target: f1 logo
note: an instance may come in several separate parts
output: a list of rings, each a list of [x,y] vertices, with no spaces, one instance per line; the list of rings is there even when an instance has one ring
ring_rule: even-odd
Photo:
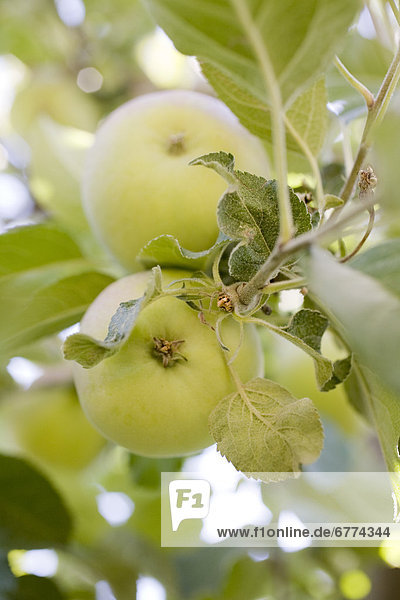
[[[207,516],[209,511],[210,495],[210,484],[207,480],[194,479],[192,480],[174,480],[169,483],[169,493],[172,527],[172,531],[177,531],[180,523],[186,519],[201,519]]]

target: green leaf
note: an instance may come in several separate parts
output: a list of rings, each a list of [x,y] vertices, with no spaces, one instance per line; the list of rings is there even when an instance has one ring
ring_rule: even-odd
[[[0,547],[7,550],[21,549],[45,548],[63,545],[67,542],[71,533],[72,525],[71,518],[61,498],[46,478],[39,472],[23,460],[10,456],[0,455]]]
[[[0,297],[2,304],[2,315],[0,319],[0,330],[1,352],[7,355],[15,354],[19,349],[32,342],[41,338],[55,333],[77,322],[91,303],[103,289],[113,281],[112,277],[99,273],[90,271],[64,278],[55,276],[55,281],[47,284],[48,272],[43,278],[26,276],[10,279],[4,283],[0,281]]]
[[[279,236],[279,208],[277,192],[277,184],[275,180],[268,181],[261,177],[244,172],[234,170],[234,159],[232,155],[223,152],[207,154],[192,161],[190,165],[201,165],[212,169],[225,178],[229,185],[228,189],[220,199],[217,210],[218,224],[222,232],[230,238],[240,242],[230,254],[229,265],[230,275],[240,281],[248,281],[266,260],[273,249]],[[290,199],[294,222],[297,236],[311,229],[311,219],[304,202],[289,188]]]
[[[66,233],[50,223],[43,224],[13,229],[0,236],[0,300],[2,307],[0,318],[0,339],[1,353],[7,357],[18,351],[21,347],[76,323],[88,306],[105,286],[114,280],[107,275],[93,271],[89,262],[83,258],[77,245]]]
[[[310,0],[306,3],[293,0],[265,0],[261,2],[254,0],[219,0],[215,2],[205,0],[189,3],[185,0],[145,0],[159,25],[164,29],[179,51],[184,54],[197,56],[201,61],[209,63],[227,76],[241,89],[265,103],[269,91],[265,89],[262,69],[254,51],[255,37],[259,36],[262,41],[262,50],[268,57],[277,80],[285,103],[298,94],[323,71],[334,55],[341,40],[346,34],[360,6],[359,0]],[[251,12],[253,32],[249,34],[239,14],[240,9]]]
[[[397,474],[391,478],[397,502],[397,513],[400,513],[400,457],[399,453],[400,445],[400,406],[398,394],[394,394],[372,371],[356,362],[354,366],[354,371],[346,384],[346,390],[352,403],[363,412],[377,431],[382,450],[389,472]]]
[[[90,368],[95,366],[105,359],[117,353],[132,332],[135,323],[142,309],[154,298],[160,294],[162,287],[160,266],[152,269],[153,275],[149,281],[146,293],[140,298],[120,303],[119,307],[111,319],[108,330],[107,337],[103,340],[98,340],[89,335],[82,333],[74,334],[68,337],[64,343],[63,348],[64,358],[67,360],[73,360],[77,362],[85,368]]]
[[[356,256],[349,264],[354,268],[376,279],[390,292],[396,294],[400,299],[400,239],[393,239],[384,242]]]
[[[237,116],[241,122],[251,133],[268,142],[272,142],[272,136],[271,117],[269,105],[238,86],[224,73],[211,63],[203,62],[201,66],[204,74],[217,93],[219,97]],[[327,124],[326,92],[324,79],[320,79],[308,89],[295,99],[286,113],[286,119],[308,147],[312,154],[317,155],[321,149],[325,136]],[[303,152],[291,134],[287,130],[286,141],[287,149],[299,153]]]
[[[0,236],[0,281],[5,277],[21,273],[44,271],[51,265],[59,268],[76,261],[81,261],[83,258],[79,248],[73,240],[64,232],[51,223],[42,224],[12,229]]]
[[[265,379],[255,378],[244,385],[242,389],[223,399],[212,412],[209,420],[210,430],[217,444],[218,450],[239,470],[265,481],[283,479],[300,471],[302,464],[309,464],[317,459],[323,447],[323,431],[317,410],[308,398],[297,400],[287,390],[276,383]]]
[[[7,594],[14,590],[16,586],[16,580],[11,571],[8,560],[8,553],[0,550],[0,598],[6,600]]]
[[[339,197],[333,194],[326,194],[325,197],[325,209],[335,208],[344,204],[343,200]]]
[[[65,600],[65,596],[61,591],[54,581],[47,578],[33,575],[25,575],[16,579],[16,586],[14,590],[4,596],[4,600]]]
[[[322,337],[329,323],[328,319],[318,311],[306,308],[295,313],[286,327],[278,327],[265,320],[256,319],[255,322],[278,334],[298,347],[310,356],[314,361],[315,373],[318,386],[321,391],[328,391],[333,389],[347,378],[351,370],[352,359],[351,355],[343,359],[333,362],[321,354],[321,343]]]
[[[176,472],[181,470],[184,459],[180,457],[164,458],[150,458],[132,454],[129,455],[129,470],[133,482],[138,486],[150,489],[159,489],[161,484],[161,472]]]
[[[400,372],[398,366],[398,355],[400,344],[400,299],[378,280],[346,265],[338,264],[329,253],[314,247],[303,261],[308,280],[308,287],[323,308],[332,323],[358,357],[361,363],[368,367],[382,379],[383,384],[389,386],[396,394],[400,393]]]
[[[137,258],[145,268],[151,268],[158,265],[164,268],[184,268],[192,271],[197,270],[204,270],[207,264],[211,262],[216,253],[227,243],[227,238],[221,233],[216,242],[210,249],[199,252],[193,252],[182,247],[179,243],[177,239],[170,235],[166,234],[157,237],[148,242],[140,252]]]

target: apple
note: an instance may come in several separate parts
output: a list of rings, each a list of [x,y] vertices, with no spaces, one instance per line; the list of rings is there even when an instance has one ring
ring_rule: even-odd
[[[32,74],[19,91],[14,101],[11,114],[12,125],[22,136],[32,138],[29,134],[31,128],[40,117],[45,116],[49,117],[59,124],[89,131],[94,131],[99,114],[99,110],[95,100],[81,90],[73,79],[63,76],[49,68],[45,68]]]
[[[7,402],[7,406],[2,408],[2,415],[11,430],[17,444],[24,452],[43,465],[58,468],[76,470],[84,468],[93,461],[105,444],[104,438],[95,430],[87,420],[80,406],[74,387],[70,385],[39,388],[15,395]]]
[[[89,151],[83,183],[83,202],[89,220],[95,232],[118,261],[130,271],[137,270],[136,256],[142,247],[151,239],[162,234],[169,234],[177,238],[182,245],[192,251],[200,251],[211,247],[218,235],[216,212],[218,200],[226,188],[224,180],[212,170],[189,166],[189,161],[201,155],[222,150],[232,153],[235,157],[237,168],[264,176],[268,174],[267,157],[260,141],[249,133],[223,103],[212,97],[195,92],[181,90],[156,92],[133,99],[115,110],[103,123],[97,133],[94,145]]]
[[[137,454],[152,457],[162,457],[186,455],[200,450],[213,442],[208,429],[208,417],[215,405],[235,389],[224,354],[211,327],[213,317],[208,317],[209,325],[202,323],[197,312],[180,299],[165,296],[147,305],[140,313],[131,335],[119,352],[88,370],[74,363],[74,379],[82,406],[89,419],[107,438]],[[140,272],[120,279],[104,289],[88,309],[81,322],[81,332],[103,340],[109,323],[120,302],[139,297],[144,293],[150,272]],[[257,331],[251,326],[246,326],[242,345],[233,365],[244,382],[262,373],[262,357]],[[233,353],[239,343],[239,326],[231,316],[223,321],[222,334],[225,343]],[[166,364],[158,341],[178,342],[174,359]],[[164,281],[168,282],[188,276],[185,270],[169,270],[164,272]]]

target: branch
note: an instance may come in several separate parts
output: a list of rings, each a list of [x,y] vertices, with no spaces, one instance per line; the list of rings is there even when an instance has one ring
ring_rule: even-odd
[[[386,111],[390,100],[400,77],[400,45],[386,74],[373,105],[369,110],[358,152],[356,157],[350,174],[341,192],[340,196],[345,204],[350,198],[359,172],[370,148],[372,136],[377,121],[381,122]],[[343,209],[340,207],[337,211]]]
[[[350,84],[354,88],[363,96],[367,105],[368,109],[372,108],[374,104],[374,97],[372,93],[367,87],[363,84],[348,70],[336,55],[334,61],[336,67],[342,75]]]
[[[353,206],[349,209],[341,217],[337,216],[331,217],[323,226],[316,230],[310,231],[290,240],[284,244],[277,244],[266,261],[252,279],[237,289],[238,296],[242,304],[241,308],[245,310],[246,306],[250,304],[251,300],[261,292],[276,271],[286,260],[290,256],[308,247],[318,241],[329,237],[342,231],[344,227],[356,217],[366,210],[370,209],[377,202],[373,196],[366,201],[358,203]]]

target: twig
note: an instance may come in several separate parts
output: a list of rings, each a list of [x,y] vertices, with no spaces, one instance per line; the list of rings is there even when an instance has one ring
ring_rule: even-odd
[[[372,108],[374,104],[374,97],[371,91],[363,84],[348,70],[336,55],[334,61],[336,67],[342,75],[350,84],[354,88],[364,97],[368,109]]]
[[[370,148],[373,127],[378,117],[381,122],[400,76],[400,45],[386,74],[373,105],[368,114],[359,148],[350,174],[340,194],[345,204],[350,198],[359,172]],[[333,212],[342,210],[341,206]]]
[[[366,231],[364,235],[352,252],[342,258],[341,258],[339,262],[344,263],[348,261],[357,254],[367,240],[373,228],[375,217],[375,211],[373,207],[369,209],[369,215],[370,215]]]
[[[388,0],[389,3],[393,13],[399,26],[400,26],[400,13],[399,9],[396,4],[394,0]]]
[[[308,247],[317,241],[328,237],[333,234],[342,231],[344,226],[351,222],[354,218],[365,210],[371,208],[377,201],[372,197],[365,202],[356,204],[345,212],[345,214],[331,218],[319,229],[308,232],[290,240],[286,244],[276,245],[267,260],[249,282],[238,289],[239,298],[243,305],[249,305],[254,296],[260,293],[276,271],[288,257]]]

